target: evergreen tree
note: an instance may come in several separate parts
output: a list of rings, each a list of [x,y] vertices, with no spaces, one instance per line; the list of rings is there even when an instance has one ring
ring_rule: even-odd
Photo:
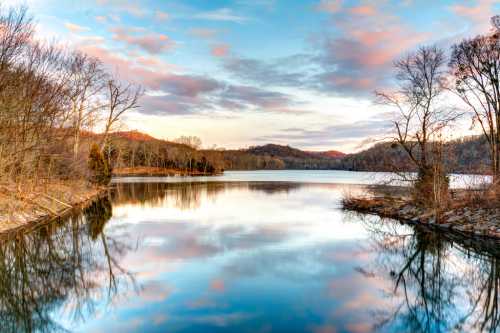
[[[107,185],[111,178],[111,171],[108,164],[106,159],[104,159],[102,152],[97,144],[93,144],[90,150],[88,161],[88,167],[91,173],[90,177],[90,181],[95,184],[103,185]]]

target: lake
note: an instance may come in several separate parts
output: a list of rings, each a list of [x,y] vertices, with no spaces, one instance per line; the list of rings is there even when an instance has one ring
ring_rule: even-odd
[[[224,176],[209,178],[138,178],[116,179],[110,197],[97,202],[82,212],[63,220],[48,224],[27,232],[3,236],[0,243],[0,332],[41,331],[110,332],[310,332],[314,333],[347,332],[495,332],[500,330],[500,249],[498,243],[474,242],[375,217],[342,211],[339,203],[345,193],[358,194],[368,191],[366,185],[375,182],[374,174],[337,171],[269,171],[265,172],[228,172]]]

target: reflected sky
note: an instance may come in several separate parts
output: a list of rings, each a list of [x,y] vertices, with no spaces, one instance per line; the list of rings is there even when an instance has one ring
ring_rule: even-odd
[[[49,312],[59,327],[78,332],[369,332],[405,332],[492,331],[498,330],[498,287],[500,283],[500,261],[497,254],[469,250],[459,242],[407,226],[373,217],[340,211],[340,199],[345,192],[358,193],[366,191],[362,186],[327,184],[229,182],[179,184],[159,183],[118,184],[111,198],[112,215],[93,228],[81,228],[80,233],[88,232],[92,236],[88,241],[103,269],[97,270],[93,264],[87,267],[95,294],[102,295],[93,299],[93,311],[85,311],[78,321],[67,306],[78,297],[78,293],[70,291]],[[126,277],[133,282],[116,284],[115,293],[110,294],[111,279],[107,276],[106,261],[113,265],[115,279]],[[113,245],[126,243],[128,247],[113,251]],[[85,224],[92,220],[87,215]]]
[[[280,182],[294,183],[339,184],[360,184],[364,185],[383,184],[388,184],[400,186],[408,186],[408,179],[412,178],[411,173],[406,176],[404,181],[400,175],[386,172],[368,172],[337,170],[255,170],[253,171],[225,171],[222,175],[216,176],[172,177],[117,177],[113,179],[113,182],[121,183],[125,182],[130,183],[158,182],[175,183],[184,182],[188,183],[197,182]],[[485,184],[491,182],[491,176],[477,175],[450,174],[450,186],[453,188],[464,188],[477,187]]]

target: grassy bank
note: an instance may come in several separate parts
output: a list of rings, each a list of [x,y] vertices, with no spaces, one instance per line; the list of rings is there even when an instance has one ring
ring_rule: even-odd
[[[197,170],[175,169],[169,168],[147,167],[126,167],[122,168],[117,168],[113,169],[113,175],[122,177],[125,176],[208,176],[217,175],[218,173],[201,172]]]
[[[87,205],[96,199],[107,193],[107,188],[93,185],[83,180],[72,180],[68,181],[60,181],[34,185],[32,184],[2,184],[0,187],[0,233],[2,233],[16,229],[51,220],[55,218],[64,216],[72,211],[76,208]]]

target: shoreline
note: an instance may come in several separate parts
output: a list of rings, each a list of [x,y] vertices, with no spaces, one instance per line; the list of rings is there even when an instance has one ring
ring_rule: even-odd
[[[347,198],[343,199],[342,204],[342,209],[363,214],[369,214],[378,216],[382,218],[388,218],[393,219],[405,224],[423,226],[435,231],[451,234],[459,235],[466,238],[485,239],[500,241],[500,208],[470,207],[459,207],[451,208],[441,213],[439,221],[437,221],[434,211],[424,210],[413,205],[410,200],[400,196],[384,196],[382,197],[369,197]]]
[[[153,167],[129,167],[125,168],[117,168],[112,170],[113,177],[120,177],[155,176],[166,176],[170,177],[181,176],[212,176],[221,175],[223,173],[217,173],[201,172],[196,170],[192,171],[185,170],[179,169],[159,168]]]
[[[45,185],[45,191],[39,190],[29,196],[12,198],[12,196],[7,198],[9,205],[16,206],[13,212],[4,213],[1,217],[0,224],[0,237],[4,237],[22,230],[34,229],[45,224],[68,216],[73,212],[86,208],[94,202],[108,195],[110,187],[102,187],[92,186],[80,181],[57,183],[49,185]]]

